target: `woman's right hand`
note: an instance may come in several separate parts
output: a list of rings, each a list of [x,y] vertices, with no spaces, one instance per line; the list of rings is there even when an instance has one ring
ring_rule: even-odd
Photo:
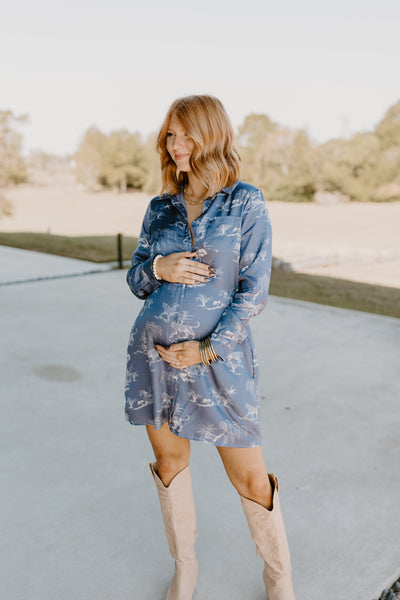
[[[195,252],[184,251],[170,254],[158,259],[157,264],[157,271],[162,280],[174,283],[195,284],[207,282],[214,274],[213,268],[204,263],[189,259],[197,254]]]

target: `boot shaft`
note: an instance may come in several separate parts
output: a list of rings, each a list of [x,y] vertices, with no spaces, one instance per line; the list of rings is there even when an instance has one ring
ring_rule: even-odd
[[[274,474],[268,474],[273,491],[273,497],[272,508],[269,510],[257,503],[240,495],[242,505],[257,552],[264,561],[264,581],[266,590],[270,600],[295,600],[292,584],[290,554],[282,516],[278,492],[279,487],[278,480]]]

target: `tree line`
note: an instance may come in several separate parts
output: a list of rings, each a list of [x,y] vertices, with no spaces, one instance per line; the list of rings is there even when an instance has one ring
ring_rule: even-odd
[[[12,216],[12,206],[5,196],[4,191],[10,184],[17,184],[26,181],[27,177],[26,163],[22,156],[22,135],[14,129],[18,124],[26,122],[27,115],[16,116],[12,111],[8,110],[4,111],[0,110],[0,216],[4,215],[8,216]]]
[[[400,200],[400,101],[389,109],[373,131],[357,133],[347,139],[337,138],[318,145],[313,145],[304,130],[294,131],[274,123],[265,115],[249,115],[239,129],[239,141],[244,161],[243,172],[263,190],[271,200],[302,201],[314,201],[319,194],[331,194],[343,199],[354,201],[383,201]]]
[[[336,138],[322,144],[314,144],[305,130],[293,130],[275,123],[266,114],[249,114],[237,131],[237,145],[242,158],[242,180],[249,181],[261,188],[266,198],[273,200],[309,202],[325,196],[340,200],[361,201],[385,201],[400,200],[400,101],[390,108],[372,131],[358,133],[346,139]],[[126,130],[115,131],[107,135],[92,127],[85,133],[75,156],[78,179],[88,187],[99,185],[107,187],[118,187],[122,192],[129,188],[155,193],[160,190],[159,159],[154,149],[155,135],[143,141],[138,133],[130,133]]]
[[[87,189],[108,188],[116,188],[121,192],[125,192],[129,189],[146,191],[150,193],[156,193],[162,184],[159,175],[159,162],[155,152],[155,135],[150,136],[144,141],[139,133],[132,133],[125,129],[112,131],[108,136],[95,127],[91,127],[85,133],[74,156],[77,178]]]
[[[318,200],[324,197],[352,201],[387,201],[400,200],[400,100],[390,108],[372,131],[360,132],[346,138],[334,138],[322,144],[314,143],[305,130],[292,130],[273,121],[265,114],[249,114],[238,129],[236,141],[242,160],[242,179],[260,187],[268,200],[307,202]],[[73,157],[77,179],[88,189],[115,188],[122,192],[129,190],[141,190],[155,195],[160,189],[159,158],[155,150],[156,133],[144,138],[138,133],[122,129],[106,134],[92,126],[84,134]],[[0,193],[8,185],[28,181],[27,160],[23,159],[21,152],[21,135],[15,131],[15,124],[26,121],[26,115],[16,116],[10,111],[0,111]],[[3,201],[3,212],[8,209]]]

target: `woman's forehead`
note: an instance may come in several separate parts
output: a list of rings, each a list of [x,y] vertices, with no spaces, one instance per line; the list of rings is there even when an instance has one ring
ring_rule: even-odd
[[[184,129],[181,122],[178,118],[175,113],[172,113],[172,114],[169,121],[168,126],[169,129],[176,129],[176,130],[180,129]]]

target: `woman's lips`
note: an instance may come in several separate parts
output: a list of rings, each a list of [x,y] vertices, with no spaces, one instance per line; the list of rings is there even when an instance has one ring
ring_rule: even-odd
[[[186,157],[190,155],[188,154],[182,154],[178,155],[175,155],[176,160],[177,159],[181,159]]]

